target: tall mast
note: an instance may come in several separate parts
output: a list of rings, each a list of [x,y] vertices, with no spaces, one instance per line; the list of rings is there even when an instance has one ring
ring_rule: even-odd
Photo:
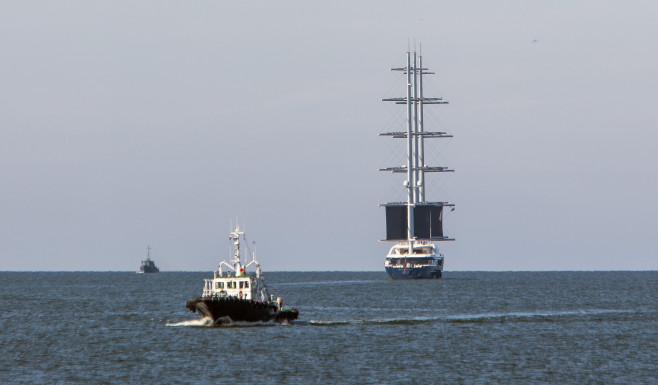
[[[414,107],[413,132],[412,136],[413,142],[413,148],[414,154],[412,167],[414,171],[414,203],[419,202],[419,172],[420,174],[419,165],[419,158],[418,145],[419,141],[418,128],[418,86],[417,55],[414,51],[413,76],[413,101]]]
[[[406,98],[407,106],[407,179],[406,183],[407,191],[407,240],[409,241],[410,251],[413,246],[414,226],[414,213],[413,206],[415,202],[414,199],[414,190],[416,186],[415,175],[413,168],[413,162],[415,155],[413,143],[413,133],[415,117],[412,110],[413,102],[411,98],[412,87],[414,88],[411,80],[411,53],[407,51],[407,66],[406,70],[407,74],[407,94]]]
[[[430,167],[425,164],[424,138],[445,138],[453,136],[444,132],[428,132],[424,130],[423,115],[424,105],[445,104],[449,103],[440,98],[432,97],[426,98],[423,93],[423,74],[433,74],[422,66],[422,55],[413,52],[413,61],[412,63],[411,51],[407,51],[407,67],[397,68],[392,68],[393,71],[402,71],[406,76],[407,86],[406,97],[388,98],[382,100],[406,105],[407,109],[406,131],[383,133],[379,135],[406,139],[407,155],[407,161],[405,166],[384,168],[379,171],[390,171],[394,173],[406,173],[407,178],[404,184],[407,189],[407,202],[391,202],[380,205],[386,208],[387,235],[385,240],[401,242],[405,241],[409,243],[409,252],[413,252],[413,245],[415,241],[439,241],[454,240],[443,234],[443,207],[455,205],[447,202],[427,202],[425,192],[425,172],[453,172],[447,167]]]
[[[418,131],[419,135],[417,135],[420,141],[418,149],[419,167],[418,173],[419,173],[418,179],[419,187],[419,202],[425,202],[425,186],[424,169],[425,165],[424,156],[424,143],[423,110],[423,84],[422,82],[424,70],[422,64],[422,53],[418,56],[420,69],[419,76],[419,99],[417,102],[417,111]]]

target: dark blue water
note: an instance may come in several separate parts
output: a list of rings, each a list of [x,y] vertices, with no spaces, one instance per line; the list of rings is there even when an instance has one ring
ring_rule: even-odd
[[[0,277],[0,383],[319,383],[379,384],[384,383],[547,383],[658,384],[658,272],[447,272],[442,280],[412,281],[388,281],[383,272],[322,272],[266,273],[270,290],[300,311],[300,321],[292,325],[233,326],[218,328],[195,326],[198,316],[185,310],[185,300],[200,293],[206,273],[165,272],[157,274],[75,272],[35,273],[1,272]]]

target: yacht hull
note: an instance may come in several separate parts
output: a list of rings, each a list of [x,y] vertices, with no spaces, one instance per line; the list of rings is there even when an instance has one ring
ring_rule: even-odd
[[[437,266],[427,266],[407,267],[406,269],[403,267],[394,267],[386,266],[385,269],[388,275],[389,279],[434,279],[441,278],[442,274],[442,270]]]

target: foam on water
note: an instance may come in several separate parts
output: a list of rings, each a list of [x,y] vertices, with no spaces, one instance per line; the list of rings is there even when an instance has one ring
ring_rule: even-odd
[[[213,322],[211,318],[207,317],[202,317],[204,318],[199,318],[190,320],[186,320],[178,322],[170,322],[165,325],[167,326],[183,326],[200,327],[204,327],[213,326]]]
[[[221,319],[217,322],[213,322],[211,318],[208,317],[198,318],[199,319],[186,320],[178,322],[170,322],[166,323],[166,326],[185,327],[232,327],[236,328],[255,327],[264,326],[287,325],[294,323],[292,322],[288,322],[276,323],[272,321],[262,322],[235,322],[230,320],[229,318]]]

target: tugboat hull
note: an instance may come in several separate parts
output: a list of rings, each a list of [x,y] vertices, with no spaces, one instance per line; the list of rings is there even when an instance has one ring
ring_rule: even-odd
[[[193,312],[197,312],[203,317],[207,317],[211,319],[216,323],[228,318],[234,322],[265,322],[270,321],[281,322],[285,322],[297,319],[298,313],[297,309],[279,310],[275,304],[252,300],[241,299],[233,297],[196,297],[187,301],[186,307]]]

